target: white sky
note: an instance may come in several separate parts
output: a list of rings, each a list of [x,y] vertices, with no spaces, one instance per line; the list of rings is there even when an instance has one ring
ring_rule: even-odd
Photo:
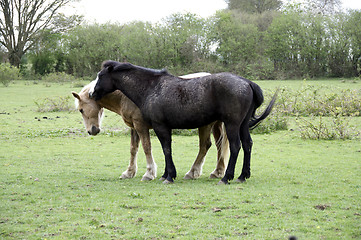
[[[86,20],[90,23],[104,23],[108,22],[121,23],[125,23],[137,20],[140,21],[148,21],[155,23],[174,13],[184,13],[188,12],[196,14],[202,17],[208,17],[214,14],[218,10],[227,8],[227,5],[224,0],[81,0],[77,3],[72,3],[73,7],[68,7],[65,13],[84,15]],[[352,9],[361,9],[361,0],[341,0],[345,9],[351,8]]]
[[[148,21],[155,23],[174,13],[184,13],[188,12],[196,14],[202,17],[207,17],[213,15],[218,10],[227,8],[227,5],[224,0],[80,0],[80,3],[73,3],[74,7],[72,12],[80,15],[84,15],[86,20],[91,23],[95,22],[100,23],[112,22],[125,23],[137,20],[140,21]]]

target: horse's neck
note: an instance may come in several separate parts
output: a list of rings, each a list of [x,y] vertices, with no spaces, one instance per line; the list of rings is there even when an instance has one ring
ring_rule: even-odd
[[[101,99],[100,99],[98,103],[103,107],[107,109],[116,113],[121,114],[122,110],[122,106],[121,104],[124,97],[125,99],[125,97],[121,92],[117,91],[114,92],[106,95]]]
[[[157,76],[153,75],[142,74],[138,74],[122,76],[122,78],[117,80],[116,82],[116,86],[120,91],[140,108],[144,105],[144,101],[146,101],[147,92],[152,90],[159,82],[161,77],[161,75]]]

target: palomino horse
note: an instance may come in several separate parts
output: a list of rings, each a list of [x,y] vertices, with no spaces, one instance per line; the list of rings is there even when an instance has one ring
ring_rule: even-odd
[[[243,170],[237,181],[244,181],[250,177],[250,162],[252,143],[249,129],[255,126],[269,115],[276,99],[275,95],[264,112],[259,117],[255,116],[255,111],[264,101],[262,90],[259,86],[251,81],[230,73],[222,73],[186,80],[174,76],[163,70],[155,70],[137,66],[127,63],[121,63],[113,61],[105,61],[102,69],[98,74],[98,80],[92,94],[95,100],[99,100],[105,95],[119,89],[140,108],[143,118],[154,130],[162,146],[165,157],[165,171],[163,177],[167,178],[163,183],[173,183],[176,176],[176,169],[172,159],[171,142],[171,129],[196,128],[207,125],[215,121],[220,121],[224,123],[230,148],[230,156],[225,174],[219,183],[228,184],[233,178],[238,155],[242,144],[244,155]]]
[[[147,169],[145,174],[143,175],[142,180],[153,180],[156,176],[156,163],[154,162],[151,150],[151,145],[149,133],[151,126],[144,121],[138,107],[123,94],[119,90],[104,96],[101,100],[97,101],[89,98],[89,90],[94,88],[96,81],[93,81],[82,89],[79,94],[75,92],[71,92],[76,99],[77,109],[81,112],[84,122],[85,127],[90,135],[97,135],[100,131],[101,121],[104,115],[103,108],[107,109],[121,115],[124,121],[131,129],[131,143],[130,152],[131,156],[128,168],[122,174],[120,178],[132,178],[136,175],[137,169],[137,155],[139,144],[141,140],[147,163]],[[217,162],[216,169],[210,174],[210,178],[219,178],[224,175],[225,167],[225,161],[229,153],[228,141],[222,126],[222,122],[216,122],[199,128],[199,152],[195,161],[191,168],[186,174],[184,179],[196,179],[202,174],[202,168],[206,154],[211,145],[210,135],[212,131],[217,147]],[[181,77],[185,79],[200,76],[211,75],[208,73],[197,73],[186,75]]]

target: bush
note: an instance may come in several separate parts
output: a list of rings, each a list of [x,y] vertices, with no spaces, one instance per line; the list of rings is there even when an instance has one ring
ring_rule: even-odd
[[[360,116],[361,102],[361,97],[360,90],[356,90],[352,89],[342,90],[331,88],[331,91],[326,91],[329,93],[322,93],[326,89],[319,87],[319,88],[312,86],[306,86],[296,91],[286,88],[281,89],[277,102],[276,110],[282,112],[286,115],[293,116],[301,116],[305,117],[316,116],[322,116],[333,117],[335,109],[338,109],[339,113],[345,116]]]
[[[254,134],[268,134],[273,132],[280,131],[288,130],[288,127],[287,118],[283,116],[278,112],[273,111],[273,112],[255,128],[250,131]]]
[[[57,97],[51,97],[53,98],[48,97],[43,99],[39,99],[35,101],[34,101],[37,107],[38,107],[37,111],[40,112],[53,112],[68,111],[70,112],[74,110],[73,104],[71,104],[72,97],[68,96],[64,97],[60,96]]]
[[[308,118],[301,117],[297,118],[297,124],[300,129],[301,137],[305,139],[324,140],[329,140],[342,139],[340,140],[354,139],[359,137],[361,133],[357,131],[356,127],[353,127],[349,124],[353,117],[347,117],[340,115],[334,115],[332,118],[319,116]]]
[[[8,86],[10,82],[10,81],[19,79],[19,69],[10,65],[9,63],[1,63],[0,66],[0,81],[4,86]]]

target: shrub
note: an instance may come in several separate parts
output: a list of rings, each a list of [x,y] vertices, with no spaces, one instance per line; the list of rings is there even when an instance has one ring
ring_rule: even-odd
[[[250,131],[254,134],[268,134],[273,132],[286,130],[288,129],[287,118],[283,116],[277,112],[273,112],[255,128],[252,130]]]
[[[74,110],[73,104],[71,104],[72,97],[68,96],[64,97],[60,96],[57,97],[51,97],[53,98],[48,97],[43,99],[39,99],[35,101],[34,101],[38,109],[36,110],[39,112],[54,112],[65,111],[69,111],[69,112]]]
[[[10,82],[10,81],[19,79],[19,69],[10,65],[9,63],[0,63],[0,81],[4,86],[8,86]]]
[[[359,137],[361,133],[357,131],[356,127],[351,126],[350,122],[355,115],[351,116],[346,116],[342,112],[342,108],[336,108],[332,113],[332,117],[316,116],[312,116],[311,118],[299,117],[296,119],[298,127],[300,128],[301,137],[305,139],[328,140],[343,139],[341,140],[352,139]]]
[[[52,73],[48,74],[43,77],[42,76],[42,81],[49,82],[63,83],[66,82],[74,82],[79,80],[74,77],[74,76],[61,72],[56,72],[58,73]]]
[[[293,90],[286,88],[281,89],[274,111],[279,112],[285,116],[296,116],[296,122],[300,130],[301,137],[307,139],[326,139],[330,140],[337,139],[352,139],[357,137],[361,134],[355,130],[357,129],[350,125],[350,123],[354,117],[360,116],[361,103],[360,90],[356,90],[352,89],[342,90],[335,88],[326,89],[319,87],[310,86],[305,86],[298,90]]]
[[[327,93],[323,93],[324,89],[313,87],[315,86],[306,86],[296,91],[286,88],[282,88],[277,101],[278,105],[277,106],[278,110],[289,116],[301,116],[305,117],[310,116],[323,116],[332,117],[335,113],[335,109],[338,109],[339,113],[345,116],[360,116],[361,102],[361,97],[360,90],[349,89],[345,90],[333,89]]]

